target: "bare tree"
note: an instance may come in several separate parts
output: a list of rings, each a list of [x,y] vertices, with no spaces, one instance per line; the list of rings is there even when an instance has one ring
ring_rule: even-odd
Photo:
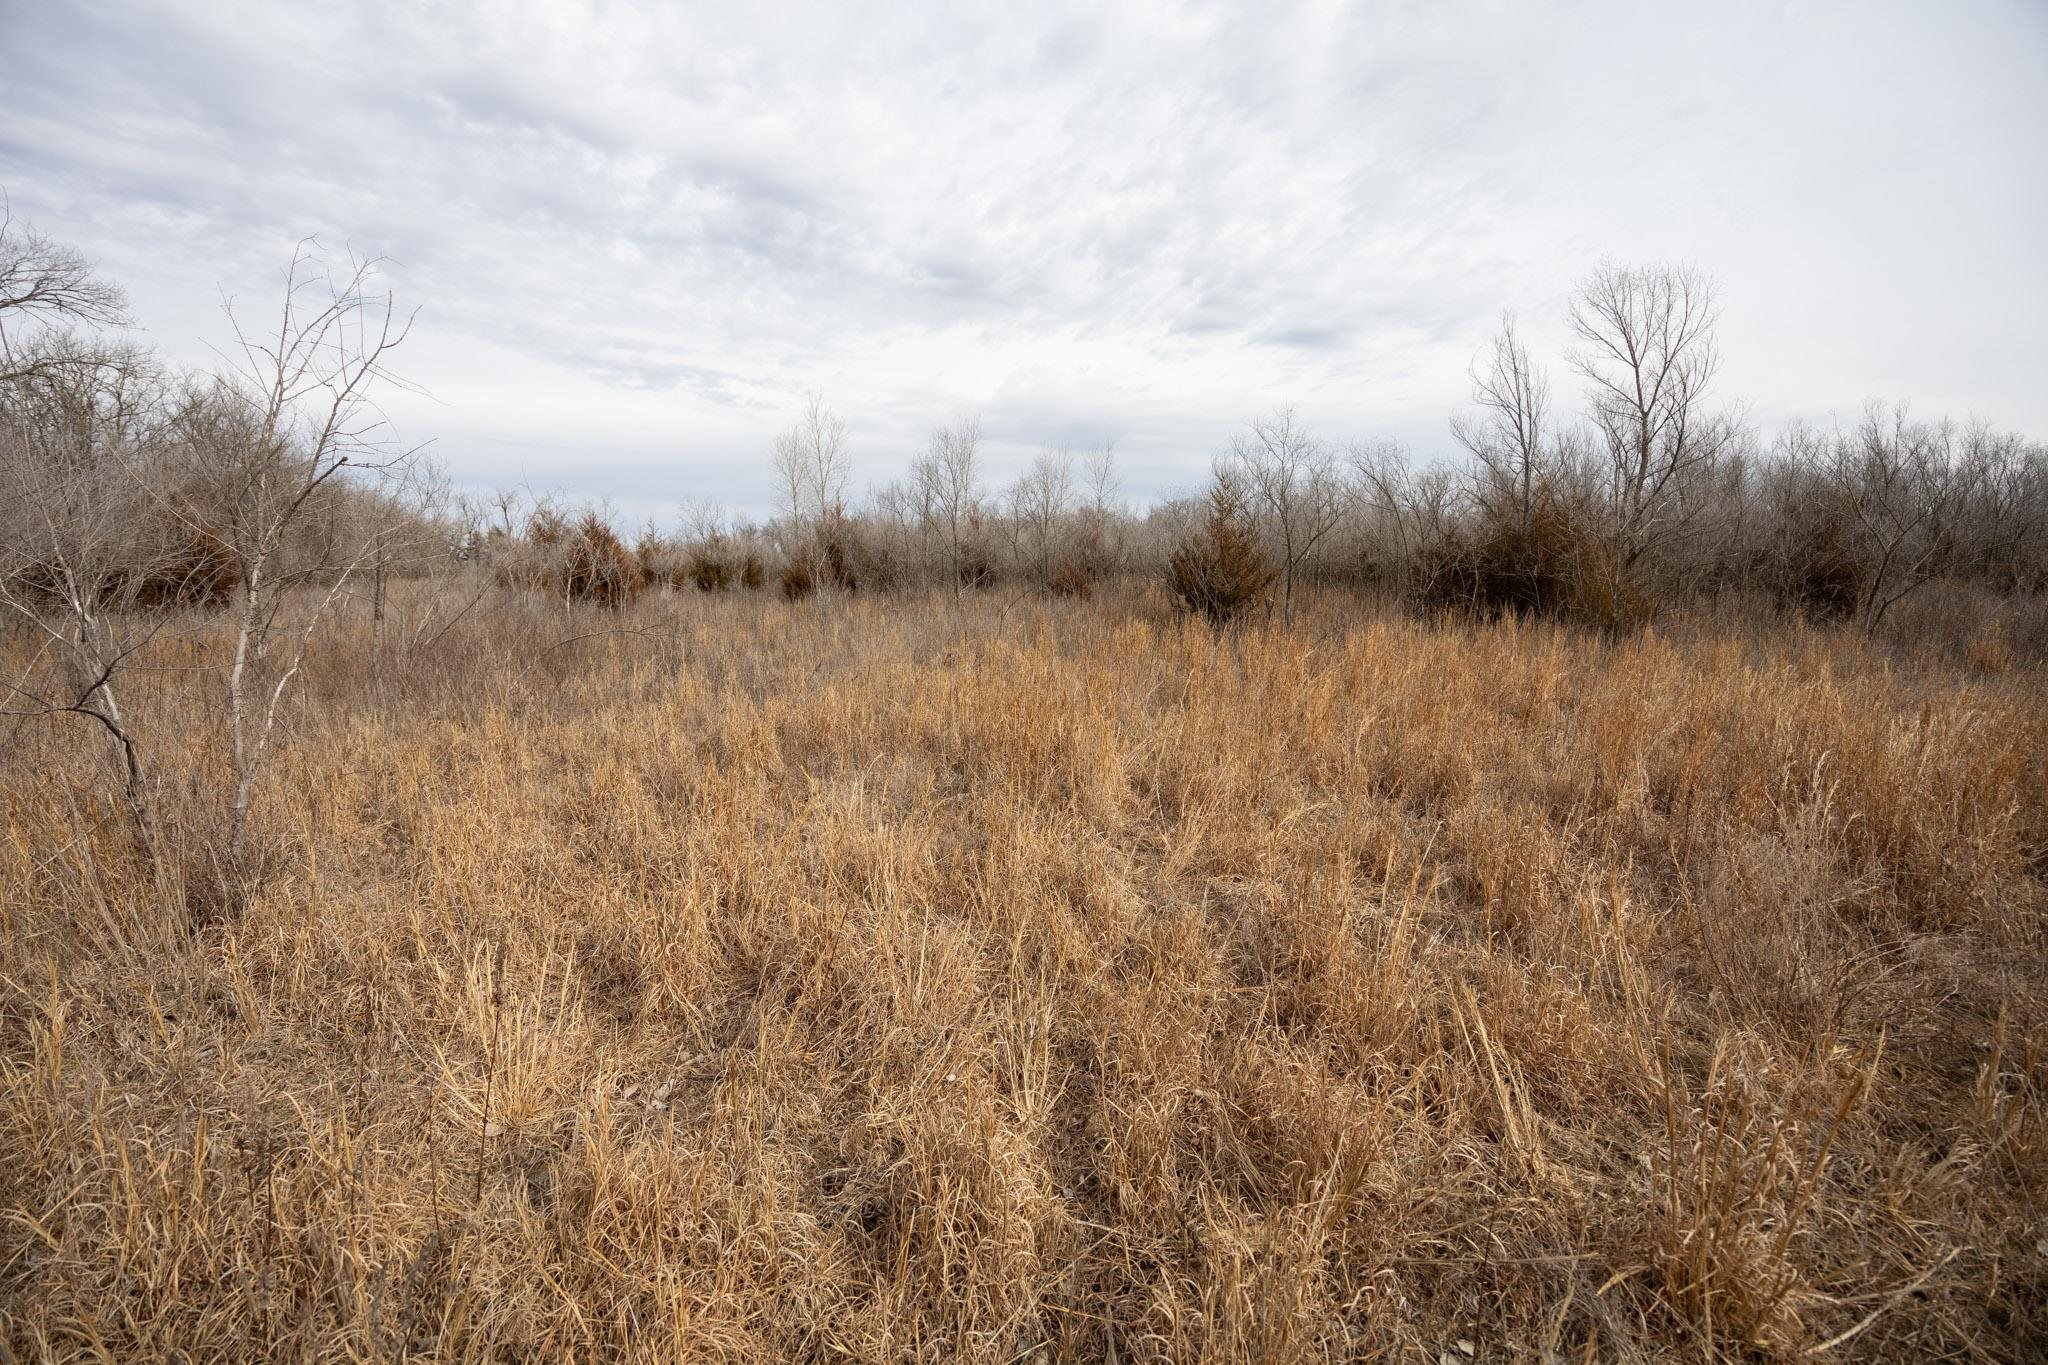
[[[166,397],[161,370],[141,349],[65,330],[127,324],[123,295],[117,287],[97,277],[83,256],[19,222],[0,203],[0,606],[27,627],[36,644],[22,672],[1,683],[0,712],[20,724],[35,716],[78,716],[92,721],[107,736],[119,775],[118,790],[146,857],[155,858],[154,828],[144,763],[120,699],[122,673],[155,633],[156,623],[134,621],[121,608],[162,577],[162,541],[133,472],[152,452]]]
[[[1475,492],[1483,509],[1496,518],[1516,525],[1525,537],[1529,534],[1537,502],[1547,483],[1549,419],[1549,383],[1518,336],[1513,313],[1505,313],[1482,363],[1476,361],[1471,372],[1475,413],[1452,418],[1452,435],[1480,464]]]
[[[82,357],[62,347],[23,350],[24,342],[41,329],[75,325],[88,327],[125,326],[128,321],[124,294],[119,287],[95,275],[89,261],[75,249],[53,242],[31,226],[15,219],[4,202],[0,202],[0,381],[21,377],[32,371],[90,363]]]
[[[432,461],[412,460],[387,472],[381,486],[357,485],[349,490],[349,497],[334,509],[340,525],[333,527],[335,544],[359,543],[371,546],[367,568],[376,680],[381,689],[389,640],[393,580],[458,557],[462,532],[447,519],[454,500],[444,471]]]
[[[61,347],[64,364],[22,364],[0,382],[0,607],[26,628],[36,644],[19,674],[1,684],[0,713],[15,718],[75,716],[91,720],[108,739],[120,796],[146,857],[156,855],[152,802],[143,757],[122,702],[124,675],[163,623],[128,611],[146,593],[180,596],[176,563],[140,479],[153,458],[164,398],[161,374],[150,358],[129,346],[97,347],[66,337]],[[17,353],[40,359],[51,349],[32,345]]]
[[[1112,572],[1122,563],[1125,553],[1125,528],[1127,517],[1119,499],[1120,485],[1116,469],[1113,443],[1105,443],[1084,457],[1082,475],[1084,495],[1081,507],[1079,532],[1081,569],[1092,579]]]
[[[123,798],[153,853],[147,784],[139,750],[117,693],[123,673],[164,623],[158,608],[206,603],[230,605],[235,635],[224,691],[233,788],[226,858],[231,874],[245,865],[251,797],[276,735],[280,712],[318,626],[360,567],[398,563],[415,549],[394,546],[394,527],[419,526],[390,499],[344,484],[357,471],[399,472],[410,453],[386,448],[372,390],[393,381],[384,364],[407,330],[388,297],[367,291],[375,264],[352,261],[339,276],[322,266],[308,242],[293,256],[278,326],[260,334],[241,327],[230,303],[236,343],[226,371],[208,381],[174,385],[135,348],[86,343],[48,329],[8,340],[9,372],[0,386],[0,520],[0,602],[33,623],[48,669],[8,684],[12,712],[77,714],[95,720],[119,751]],[[77,258],[35,237],[12,260],[17,316],[115,321],[119,296],[83,275]]]
[[[776,439],[773,456],[780,510],[787,519],[792,537],[791,554],[815,572],[821,541],[828,523],[842,511],[851,471],[845,424],[826,404],[821,393],[812,392],[797,423]]]
[[[1086,506],[1105,515],[1114,509],[1121,486],[1115,463],[1115,448],[1113,442],[1105,442],[1083,458],[1082,484],[1086,494]]]
[[[1049,584],[1053,578],[1055,547],[1071,508],[1073,490],[1071,453],[1064,449],[1043,451],[1010,489],[1008,500],[1017,531],[1030,560],[1031,571],[1040,587]]]
[[[1957,515],[1957,540],[1967,548],[1967,569],[2005,592],[2039,585],[2040,555],[2048,535],[2048,448],[2029,443],[2016,433],[1996,431],[1982,422],[1973,422],[1962,431],[1959,466],[1966,495]]]
[[[1451,540],[1462,497],[1449,471],[1441,469],[1415,471],[1405,447],[1384,439],[1357,444],[1349,452],[1362,531],[1375,574],[1408,598],[1427,601],[1436,595],[1437,580],[1449,557],[1443,552]]]
[[[950,581],[956,598],[960,595],[970,569],[969,555],[981,518],[978,455],[980,431],[978,418],[969,417],[933,431],[924,454],[912,463],[911,479],[918,505],[931,517],[931,524],[946,545]]]
[[[1343,518],[1347,499],[1334,452],[1300,425],[1292,409],[1253,419],[1246,432],[1234,438],[1229,459],[1242,471],[1245,485],[1280,553],[1283,620],[1291,624],[1294,586],[1301,567]]]
[[[893,480],[869,492],[863,511],[869,525],[867,540],[874,553],[883,561],[895,566],[912,565],[908,578],[927,589],[931,581],[932,558],[926,519],[919,515],[916,486],[902,480]]]
[[[227,370],[182,415],[184,451],[212,501],[211,519],[236,561],[240,576],[233,609],[235,640],[225,684],[233,783],[227,858],[233,876],[246,870],[250,808],[255,786],[271,750],[282,705],[311,647],[314,633],[355,574],[375,558],[388,541],[388,528],[373,524],[294,562],[290,545],[351,473],[392,474],[417,452],[393,447],[375,395],[383,387],[404,385],[388,368],[392,354],[407,336],[413,317],[398,310],[391,294],[372,291],[378,262],[347,258],[339,271],[324,264],[310,239],[296,251],[285,275],[283,300],[275,328],[259,332],[244,326],[230,301],[225,307],[236,339]]]
[[[1580,283],[1568,317],[1578,344],[1569,361],[1589,386],[1591,415],[1607,457],[1605,500],[1616,576],[1632,575],[1656,548],[1688,531],[1697,503],[1680,497],[1685,482],[1711,468],[1735,439],[1735,423],[1706,409],[1705,398],[1720,364],[1713,334],[1718,315],[1715,286],[1705,274],[1685,266],[1623,267],[1605,263]]]
[[[1969,471],[1958,464],[1953,423],[1912,423],[1903,404],[1888,412],[1873,403],[1854,433],[1838,436],[1831,444],[1826,490],[1842,503],[1860,551],[1864,570],[1856,617],[1866,633],[1875,633],[1892,607],[1956,564],[1955,521],[1969,490]]]

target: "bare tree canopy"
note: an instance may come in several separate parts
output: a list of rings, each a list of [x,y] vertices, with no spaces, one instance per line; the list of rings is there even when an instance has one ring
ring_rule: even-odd
[[[1290,407],[1253,420],[1246,431],[1233,438],[1229,459],[1241,473],[1251,502],[1268,527],[1278,550],[1284,619],[1291,620],[1296,581],[1303,564],[1343,518],[1347,501],[1334,450],[1307,430]]]
[[[1513,313],[1504,313],[1499,331],[1481,360],[1471,370],[1473,413],[1452,418],[1452,436],[1475,458],[1483,472],[1476,491],[1487,510],[1497,515],[1510,511],[1515,522],[1527,529],[1538,498],[1548,483],[1550,403],[1549,381],[1530,355],[1518,334]]]
[[[851,473],[845,423],[825,402],[821,393],[809,394],[803,411],[796,424],[775,439],[773,462],[782,510],[796,525],[816,526],[844,501]]]
[[[61,348],[41,354],[23,352],[32,329],[80,325],[87,327],[125,326],[128,322],[125,294],[119,287],[96,276],[90,262],[76,249],[55,243],[0,205],[0,379],[13,378],[19,373],[78,361]]]
[[[1070,511],[1073,498],[1073,463],[1070,451],[1063,449],[1042,452],[1012,486],[1007,500],[1035,582],[1042,586],[1051,583],[1059,534]]]
[[[932,431],[925,452],[912,463],[911,482],[917,499],[946,546],[952,590],[957,598],[968,578],[977,576],[973,544],[981,519],[979,451],[981,435],[978,417],[967,417]]]
[[[398,310],[393,295],[373,289],[379,262],[345,256],[337,269],[325,262],[311,238],[300,245],[286,271],[276,325],[258,332],[226,305],[237,347],[230,368],[217,382],[218,405],[196,409],[205,419],[192,429],[189,448],[217,493],[222,536],[240,567],[236,641],[226,683],[235,791],[231,808],[230,859],[238,865],[244,855],[251,792],[273,742],[280,707],[311,646],[313,633],[355,572],[371,561],[386,533],[376,526],[328,545],[316,564],[291,567],[279,552],[322,493],[351,469],[389,471],[404,465],[416,451],[393,446],[377,397],[380,387],[405,385],[389,368],[393,352],[406,340],[414,317]],[[307,604],[294,604],[288,588],[318,578],[329,585]]]
[[[1733,421],[1706,408],[1706,396],[1720,367],[1715,331],[1719,313],[1716,288],[1710,277],[1690,266],[1659,265],[1628,267],[1608,263],[1580,282],[1567,318],[1577,344],[1568,359],[1587,385],[1590,415],[1607,457],[1606,509],[1620,569],[1632,569],[1659,544],[1686,529],[1689,507],[1683,493],[1687,480],[1707,470],[1731,447],[1737,430]]]

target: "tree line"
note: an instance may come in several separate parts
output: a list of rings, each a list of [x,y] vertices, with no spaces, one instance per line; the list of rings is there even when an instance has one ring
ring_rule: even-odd
[[[602,517],[586,510],[572,527],[552,504],[532,507],[525,528],[499,504],[495,520],[473,517],[465,544],[499,561],[509,579],[617,601],[653,584],[704,589],[778,584],[792,598],[824,589],[967,592],[1005,582],[1058,595],[1084,595],[1111,577],[1160,579],[1180,604],[1220,622],[1260,609],[1291,620],[1298,590],[1308,582],[1366,587],[1427,608],[1547,616],[1616,630],[1647,622],[1660,608],[1730,595],[1785,613],[1878,634],[1899,604],[1934,582],[1966,583],[2009,598],[2039,592],[2048,577],[2048,447],[1981,422],[1916,418],[1907,407],[1872,404],[1846,424],[1790,424],[1767,436],[1716,399],[1718,306],[1713,280],[1691,267],[1602,265],[1578,285],[1567,314],[1572,346],[1562,359],[1579,399],[1569,408],[1508,315],[1471,368],[1471,403],[1449,426],[1463,459],[1426,464],[1390,441],[1330,442],[1285,408],[1253,419],[1226,444],[1205,490],[1138,512],[1120,500],[1113,451],[1046,450],[1004,489],[988,486],[975,418],[937,427],[904,476],[853,502],[846,424],[814,395],[770,456],[779,508],[765,526],[737,522],[700,508],[674,533],[646,527],[629,550]],[[579,570],[596,558],[613,566],[609,576]]]
[[[331,267],[307,250],[290,263],[279,316],[251,329],[231,312],[222,368],[184,375],[121,335],[124,301],[78,254],[9,219],[0,225],[0,589],[19,624],[68,613],[71,646],[104,665],[130,612],[229,605],[244,613],[250,667],[271,665],[291,588],[350,583],[379,608],[388,576],[480,562],[505,584],[618,606],[647,590],[940,591],[954,596],[1003,584],[1077,597],[1116,577],[1162,580],[1181,604],[1222,621],[1258,609],[1289,619],[1304,583],[1351,583],[1432,608],[1550,616],[1608,627],[1636,625],[1664,606],[1736,592],[1782,611],[1878,632],[1901,601],[1938,580],[1969,582],[2006,596],[2037,592],[2048,577],[2048,455],[2018,434],[1874,404],[1849,423],[1791,424],[1766,436],[1720,399],[1715,282],[1692,267],[1602,265],[1579,283],[1568,308],[1570,402],[1507,314],[1471,369],[1470,405],[1449,422],[1461,459],[1424,463],[1390,441],[1331,442],[1286,408],[1251,420],[1225,444],[1204,490],[1137,510],[1121,499],[1113,449],[1044,451],[1006,488],[989,486],[979,422],[970,416],[935,428],[902,477],[855,498],[848,425],[816,394],[766,453],[777,513],[758,524],[693,504],[673,528],[620,529],[602,509],[512,492],[456,499],[419,452],[390,449],[372,398],[410,321],[372,287],[374,262]]]

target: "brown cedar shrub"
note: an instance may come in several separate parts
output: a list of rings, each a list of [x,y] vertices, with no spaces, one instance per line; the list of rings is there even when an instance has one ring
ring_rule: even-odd
[[[744,558],[740,573],[740,582],[743,587],[752,590],[757,590],[765,586],[766,578],[765,566],[757,553],[749,551]]]
[[[1471,536],[1454,538],[1434,551],[1440,560],[1423,579],[1428,585],[1425,605],[1461,609],[1491,620],[1509,614],[1541,617],[1612,629],[1640,626],[1649,620],[1654,607],[1635,575],[1622,565],[1616,551],[1562,501],[1545,497],[1533,508],[1526,522],[1507,514],[1490,517]]]
[[[651,526],[644,530],[631,549],[643,583],[649,586],[658,585],[681,588],[687,579],[687,557],[676,547],[662,537]]]
[[[101,604],[129,606],[145,610],[223,607],[242,580],[241,566],[230,545],[187,498],[175,493],[129,564],[117,567],[100,585]],[[30,593],[55,599],[64,596],[62,571],[47,565],[30,565],[16,572],[16,582]]]
[[[552,548],[563,543],[570,534],[570,527],[564,514],[554,507],[544,505],[537,508],[529,515],[526,534],[529,542],[540,547]]]
[[[1219,475],[1208,493],[1209,511],[1203,523],[1186,534],[1175,547],[1168,565],[1165,585],[1182,611],[1199,614],[1220,629],[1260,601],[1278,573],[1259,544],[1242,493],[1233,480]]]
[[[884,540],[857,520],[841,515],[829,520],[822,532],[822,553],[824,570],[833,585],[842,591],[888,591],[904,586],[903,566]]]
[[[844,535],[835,533],[828,536],[824,545],[824,557],[826,569],[833,585],[846,592],[856,592],[861,585]]]
[[[686,571],[688,582],[699,590],[707,592],[724,591],[731,586],[733,576],[729,565],[723,558],[704,550],[691,551]]]
[[[1092,596],[1093,586],[1093,577],[1081,561],[1070,558],[1061,561],[1054,569],[1047,582],[1048,591],[1054,596],[1086,600]]]
[[[525,550],[495,567],[494,575],[502,584],[542,590],[574,600],[596,602],[616,610],[634,601],[650,579],[640,556],[626,546],[599,513],[587,511],[573,522],[559,510],[543,505],[528,516]]]
[[[595,602],[616,610],[635,600],[644,584],[640,566],[603,518],[594,512],[586,512],[568,534],[560,585],[566,597]]]
[[[812,596],[816,589],[815,580],[808,565],[800,560],[792,562],[783,569],[779,577],[780,588],[785,598],[793,602]]]

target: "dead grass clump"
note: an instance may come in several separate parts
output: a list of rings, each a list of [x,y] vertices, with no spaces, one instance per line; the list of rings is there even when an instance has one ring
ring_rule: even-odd
[[[1964,649],[1964,660],[1968,667],[1981,676],[1994,677],[2009,673],[2014,666],[2015,655],[1998,619],[1994,617],[1972,636]]]
[[[1666,1143],[1652,1170],[1656,1193],[1650,1237],[1667,1300],[1704,1347],[1790,1356],[1814,1341],[1800,1317],[1820,1291],[1809,1281],[1801,1245],[1810,1238],[1837,1140],[1867,1090],[1880,1059],[1876,1041],[1851,1057],[1838,1060],[1828,1046],[1819,1059],[1832,1075],[1786,1068],[1753,1041],[1736,1036],[1720,1042],[1706,1062],[1705,1075],[1690,1084],[1667,1051],[1659,1063]]]

